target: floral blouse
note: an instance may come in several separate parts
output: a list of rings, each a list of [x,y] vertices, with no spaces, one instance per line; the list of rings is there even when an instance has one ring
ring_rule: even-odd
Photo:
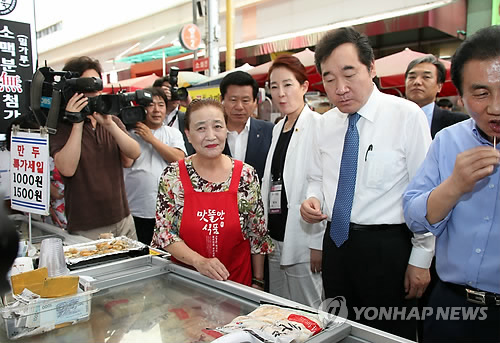
[[[163,249],[173,243],[182,240],[179,236],[184,204],[184,191],[180,177],[179,164],[175,162],[167,166],[160,179],[156,208],[156,225],[151,246]],[[267,232],[264,216],[264,210],[257,173],[249,164],[243,164],[238,190],[238,203],[240,223],[244,237],[249,240],[252,254],[266,254],[273,251],[274,247],[270,237]],[[195,191],[202,192],[224,192],[229,190],[231,177],[221,183],[215,183],[207,181],[200,177],[193,167],[191,157],[186,157],[185,162],[187,171]],[[234,160],[232,160],[233,165],[234,169]]]

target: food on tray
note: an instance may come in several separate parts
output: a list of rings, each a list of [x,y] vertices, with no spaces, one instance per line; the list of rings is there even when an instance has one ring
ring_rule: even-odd
[[[124,239],[117,238],[113,239],[101,240],[97,241],[86,244],[81,244],[74,246],[67,247],[65,252],[65,256],[67,259],[84,258],[93,256],[97,256],[125,251],[131,248],[131,243]]]
[[[114,237],[113,233],[102,233],[99,235],[99,239],[113,239]]]

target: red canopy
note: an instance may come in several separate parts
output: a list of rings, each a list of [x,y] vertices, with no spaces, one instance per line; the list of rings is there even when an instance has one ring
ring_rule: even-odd
[[[375,61],[375,66],[377,74],[380,80],[381,89],[383,92],[403,96],[405,92],[405,79],[404,74],[409,63],[413,60],[420,57],[426,56],[426,54],[414,51],[407,48],[402,51],[391,55],[380,58]],[[306,49],[293,55],[299,59],[306,68],[309,84],[309,90],[317,90],[324,93],[324,89],[321,77],[315,68],[314,59],[314,52],[306,48]],[[457,91],[451,81],[450,74],[451,62],[440,59],[446,69],[446,77],[445,82],[439,95],[442,96],[452,96],[457,95]],[[259,84],[260,86],[264,86],[269,68],[273,62],[271,61],[258,66],[248,71]]]
[[[405,48],[403,51],[377,59],[375,62],[375,68],[380,81],[380,86],[382,91],[396,94],[400,92],[404,95],[405,93],[405,72],[409,63],[413,60],[428,55],[426,54],[410,50],[409,48]],[[445,82],[439,95],[442,96],[450,96],[457,95],[457,91],[450,78],[450,72],[451,62],[440,59],[446,69],[446,77]]]
[[[305,67],[307,72],[308,80],[310,85],[308,90],[318,90],[324,92],[322,81],[320,76],[317,72],[314,62],[314,52],[307,48],[302,51],[292,55],[297,57]],[[248,72],[259,84],[262,88],[264,86],[268,76],[268,71],[271,65],[272,65],[272,61],[269,61],[250,70]]]

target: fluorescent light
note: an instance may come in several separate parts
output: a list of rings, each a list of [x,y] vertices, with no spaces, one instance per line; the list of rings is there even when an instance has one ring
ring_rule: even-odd
[[[170,63],[179,62],[185,60],[193,59],[194,58],[194,54],[190,54],[176,59],[170,60],[167,62]],[[205,50],[201,50],[197,52],[197,57],[204,57],[205,55]]]
[[[165,38],[165,36],[161,36],[161,37],[157,39],[153,42],[142,49],[140,50],[143,51],[147,50],[156,44],[160,41]]]
[[[441,59],[449,59],[453,56],[449,55],[443,55],[438,57]]]
[[[448,4],[455,0],[442,0],[426,4],[412,7],[383,13],[350,20],[343,21],[336,23],[313,28],[291,33],[283,34],[270,37],[263,39],[259,39],[235,44],[235,49],[243,48],[263,44],[280,40],[283,40],[305,35],[323,32],[343,27],[359,25],[369,22],[373,22],[406,15],[428,11]],[[222,48],[219,50],[223,51]]]
[[[132,50],[139,45],[140,45],[140,42],[137,42],[137,43],[127,49],[115,57],[115,61],[117,59],[119,59],[126,54]]]

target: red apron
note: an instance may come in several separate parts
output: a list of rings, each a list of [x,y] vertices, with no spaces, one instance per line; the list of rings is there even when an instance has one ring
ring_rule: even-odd
[[[225,192],[196,192],[193,187],[186,168],[184,160],[180,160],[179,165],[181,181],[184,189],[184,206],[179,234],[180,238],[194,251],[207,258],[217,257],[230,274],[228,279],[246,285],[250,286],[252,279],[250,246],[249,241],[244,239],[240,223],[237,194],[243,163],[235,159],[229,190]]]

